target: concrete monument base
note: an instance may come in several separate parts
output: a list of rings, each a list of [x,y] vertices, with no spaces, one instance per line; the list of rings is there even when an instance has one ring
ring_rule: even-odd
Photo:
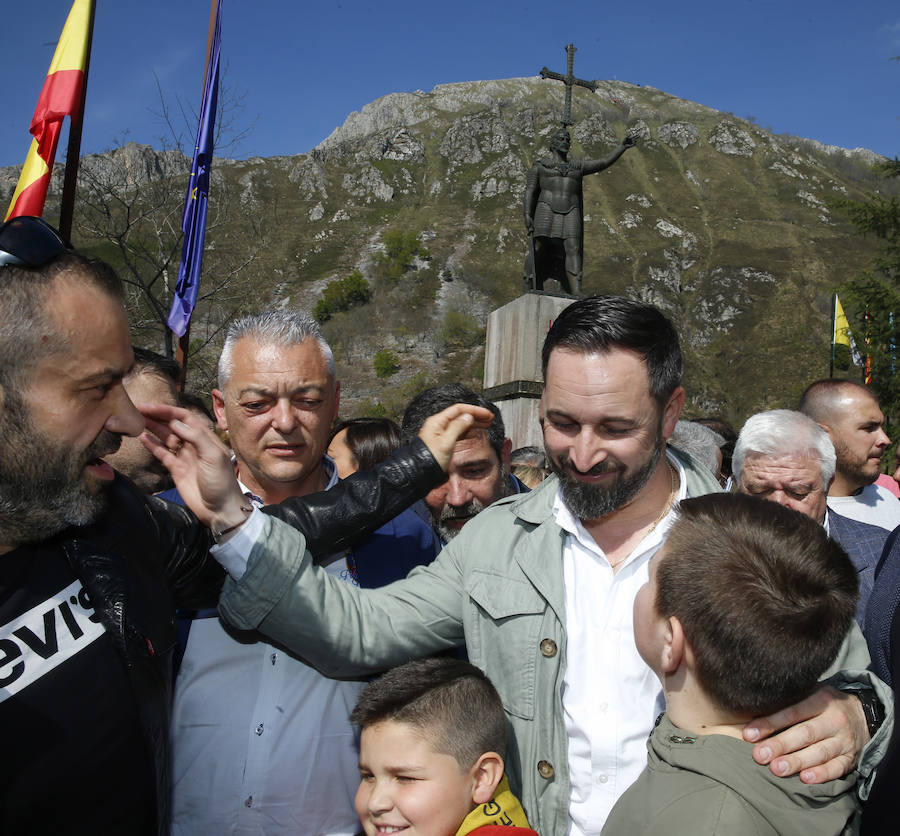
[[[513,449],[524,446],[544,446],[539,423],[539,400],[542,392],[541,351],[545,336],[558,314],[577,299],[571,295],[529,292],[489,314],[487,323],[484,380],[484,396],[498,405],[504,421],[507,436],[512,439]]]

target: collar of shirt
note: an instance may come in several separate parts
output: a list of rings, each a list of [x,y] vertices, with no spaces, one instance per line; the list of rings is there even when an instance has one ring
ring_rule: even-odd
[[[238,485],[255,509],[244,525],[225,543],[211,547],[210,553],[226,570],[234,580],[239,580],[245,572],[251,551],[262,529],[264,516],[257,510],[265,505],[262,500],[250,491],[242,481],[238,479]],[[323,466],[328,476],[327,490],[334,486],[338,481],[336,465],[330,457],[323,455]]]
[[[323,455],[322,464],[327,476],[327,483],[324,489],[328,490],[338,483],[337,469],[334,461],[328,455]],[[255,494],[243,483],[241,479],[237,475],[237,481],[242,492],[249,500],[255,508],[261,508],[266,504],[260,497]],[[236,460],[233,455],[232,460],[235,465],[235,473],[237,474]]]
[[[575,539],[583,548],[606,560],[606,556],[593,538],[587,531],[581,522],[566,505],[562,496],[561,486],[558,485],[553,506],[553,514],[557,523],[570,537]],[[649,532],[621,565],[624,567],[649,551],[655,552],[675,518],[671,508],[654,528]],[[679,479],[679,488],[673,507],[687,496],[687,481],[683,467],[678,460],[667,452],[667,462],[676,469]],[[567,547],[571,546],[571,541],[567,539]]]

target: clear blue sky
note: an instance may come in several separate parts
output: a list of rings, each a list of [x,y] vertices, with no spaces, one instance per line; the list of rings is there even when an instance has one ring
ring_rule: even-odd
[[[679,3],[646,0],[632,3],[565,0],[545,5],[529,0],[380,0],[340,0],[315,4],[296,0],[224,0],[222,57],[228,67],[227,84],[245,96],[242,123],[253,128],[232,157],[287,155],[310,151],[353,111],[388,92],[428,90],[441,83],[537,75],[542,66],[565,71],[565,45],[573,40],[578,48],[574,70],[579,77],[632,81],[744,117],[755,116],[761,126],[846,147],[866,147],[889,156],[900,155],[900,61],[889,60],[900,53],[900,4],[895,0],[863,0],[857,5],[831,0],[689,0]],[[178,97],[188,108],[199,108],[209,9],[209,0],[98,0],[82,152],[104,151],[123,138],[158,146],[165,129],[158,116],[157,78],[173,107]],[[0,127],[0,166],[22,163],[29,144],[28,125],[58,37],[70,6],[70,0],[9,1],[3,9],[3,118]],[[546,7],[557,11],[547,20]]]

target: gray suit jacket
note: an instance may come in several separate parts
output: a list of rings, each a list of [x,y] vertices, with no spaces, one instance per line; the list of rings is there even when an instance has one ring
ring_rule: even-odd
[[[858,572],[859,588],[859,599],[855,618],[862,628],[864,624],[866,608],[873,588],[874,571],[882,552],[886,540],[890,532],[880,527],[857,521],[836,513],[829,508],[827,514],[829,534],[847,553]]]

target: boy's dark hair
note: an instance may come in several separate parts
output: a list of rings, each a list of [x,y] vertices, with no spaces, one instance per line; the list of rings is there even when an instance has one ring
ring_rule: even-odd
[[[346,429],[345,443],[357,461],[359,471],[371,470],[400,446],[400,429],[395,422],[386,418],[368,417],[341,420],[333,428],[329,442],[340,432]]]
[[[656,569],[656,610],[662,617],[677,616],[696,659],[696,676],[705,693],[725,710],[764,716],[801,700],[810,693],[821,675],[834,660],[854,618],[858,591],[857,572],[840,546],[828,537],[822,525],[797,512],[757,497],[721,493],[683,500]]]
[[[458,383],[451,383],[429,388],[418,394],[411,400],[404,413],[401,426],[401,439],[403,444],[411,443],[429,417],[457,403],[464,403],[488,408],[495,416],[487,431],[490,445],[496,454],[499,462],[503,464],[502,452],[505,439],[505,427],[499,408],[480,394]]]
[[[560,313],[547,334],[542,348],[542,370],[544,381],[552,349],[563,348],[581,354],[604,353],[616,348],[630,350],[640,355],[647,367],[651,392],[659,404],[664,404],[680,384],[682,373],[683,361],[678,334],[669,319],[657,308],[648,304],[616,296],[593,296],[575,302]]]
[[[495,752],[505,759],[507,742],[507,724],[501,700],[491,681],[479,668],[467,662],[446,657],[438,657],[413,661],[388,671],[364,688],[350,717],[351,721],[363,729],[386,720],[404,723],[417,728],[433,742],[436,750],[454,757],[462,769],[468,769],[485,752]]]

